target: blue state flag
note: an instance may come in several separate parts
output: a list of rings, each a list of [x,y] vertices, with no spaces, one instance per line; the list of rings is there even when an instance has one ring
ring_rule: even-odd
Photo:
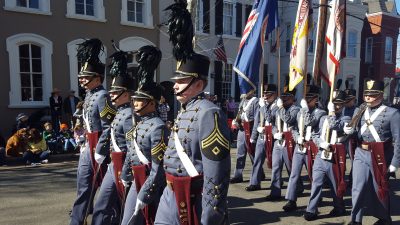
[[[247,94],[252,91],[255,91],[257,87],[260,75],[260,69],[262,64],[263,52],[265,37],[275,29],[278,25],[278,7],[277,0],[255,0],[253,7],[250,13],[240,42],[239,49],[234,65],[234,71],[239,74],[239,85],[242,94]]]

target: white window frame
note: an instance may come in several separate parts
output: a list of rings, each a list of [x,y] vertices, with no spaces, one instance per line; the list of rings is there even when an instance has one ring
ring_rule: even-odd
[[[152,6],[152,1],[146,0],[143,1],[143,23],[139,23],[130,21],[128,21],[128,9],[127,4],[128,0],[122,0],[121,17],[121,25],[132,26],[150,29],[154,29],[153,21]]]
[[[228,34],[224,33],[224,29],[222,28],[222,31],[223,37],[233,37],[237,38],[235,34],[236,30],[236,1],[232,0],[224,0],[223,3],[223,4],[227,3],[232,5],[232,26],[231,28],[232,34]],[[223,27],[224,27],[224,11],[223,9],[222,22]]]
[[[67,51],[69,62],[70,89],[76,91],[74,92],[79,93],[78,87],[79,87],[77,76],[79,72],[78,63],[77,56],[76,58],[77,52],[78,44],[82,43],[85,39],[77,39],[67,43]],[[105,63],[106,62],[107,50],[106,46],[104,46],[104,53],[100,54],[99,58],[100,58],[101,62]],[[106,89],[107,84],[106,79],[107,81],[106,70],[103,83],[103,85]]]
[[[104,22],[108,21],[105,18],[105,9],[104,7],[103,0],[93,0],[94,4],[94,16],[76,14],[75,1],[77,0],[67,0],[67,12],[66,17],[68,18],[86,20],[100,22]]]
[[[50,0],[38,0],[39,2],[39,7],[38,9],[34,8],[24,7],[17,6],[17,0],[5,0],[4,10],[17,12],[34,14],[45,15],[52,15],[51,11],[50,10]]]
[[[48,106],[49,102],[50,93],[52,89],[52,63],[53,43],[49,40],[44,37],[31,33],[22,33],[11,36],[6,39],[7,50],[9,54],[10,82],[9,103],[8,108],[33,108],[44,107]],[[42,79],[43,85],[43,101],[21,101],[21,88],[20,71],[19,50],[19,46],[30,43],[41,47],[42,65],[42,71],[43,75]]]
[[[365,61],[366,63],[370,63],[372,62],[373,46],[373,38],[371,37],[369,37],[364,40],[366,40],[365,45]],[[370,48],[370,53],[369,51]]]
[[[357,46],[358,36],[358,32],[355,30],[349,30],[348,34],[347,43],[347,48],[346,57],[353,58],[357,58]],[[352,34],[355,34],[355,38],[354,43],[350,43],[350,38]],[[354,55],[350,55],[351,49],[354,49]]]
[[[385,40],[385,45],[384,60],[386,64],[390,64],[393,63],[393,38],[391,37],[386,37]],[[388,45],[390,41],[390,45],[388,49]],[[391,59],[387,59],[387,56],[391,57],[389,58]]]

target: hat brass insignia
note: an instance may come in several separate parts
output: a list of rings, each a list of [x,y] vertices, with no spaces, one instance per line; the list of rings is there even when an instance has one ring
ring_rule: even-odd
[[[375,81],[373,80],[369,80],[371,81],[367,81],[367,87],[369,90],[372,89],[373,86]]]
[[[179,69],[182,63],[182,61],[177,61],[177,71]]]
[[[288,86],[285,86],[284,88],[284,92],[287,92],[288,90]]]

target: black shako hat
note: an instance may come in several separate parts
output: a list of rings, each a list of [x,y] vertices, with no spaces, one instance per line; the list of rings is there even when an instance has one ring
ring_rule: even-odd
[[[118,49],[115,50],[117,50],[114,54],[110,56],[112,62],[111,62],[109,74],[114,77],[110,88],[109,92],[130,91],[134,91],[135,82],[133,78],[128,73],[128,59],[129,55],[128,52],[125,52]]]
[[[364,95],[375,95],[383,93],[384,89],[384,82],[382,81],[375,80],[368,78],[364,80]]]
[[[265,84],[264,86],[263,93],[267,94],[270,93],[276,93],[277,91],[277,86],[274,84]]]
[[[105,66],[100,60],[99,57],[100,53],[104,51],[104,47],[102,43],[99,39],[95,38],[87,40],[80,44],[78,44],[77,55],[78,62],[81,63],[81,69],[78,75],[78,77],[96,76],[104,76]]]

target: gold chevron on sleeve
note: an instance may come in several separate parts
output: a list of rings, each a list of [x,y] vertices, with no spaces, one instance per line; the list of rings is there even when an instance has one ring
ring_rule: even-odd
[[[151,154],[152,156],[156,156],[158,160],[162,160],[163,156],[163,154],[161,154],[167,147],[164,142],[164,131],[162,131],[161,134],[161,139],[159,143],[154,147],[151,150]]]
[[[110,116],[115,116],[117,112],[117,111],[110,106],[107,100],[106,99],[105,106],[101,112],[100,111],[100,116],[101,118],[106,117],[104,116],[111,117],[107,119],[110,119],[112,117]],[[108,116],[107,115],[108,113]]]
[[[133,139],[134,127],[132,127],[125,135],[126,140],[128,141],[132,141]]]
[[[226,149],[229,149],[229,142],[221,133],[218,126],[218,116],[216,112],[214,115],[214,128],[212,132],[208,137],[203,140],[202,139],[201,145],[202,149],[204,149],[210,146],[215,144],[215,142],[219,143],[220,145]],[[213,150],[213,153],[217,155],[220,152],[218,148],[216,146]]]

